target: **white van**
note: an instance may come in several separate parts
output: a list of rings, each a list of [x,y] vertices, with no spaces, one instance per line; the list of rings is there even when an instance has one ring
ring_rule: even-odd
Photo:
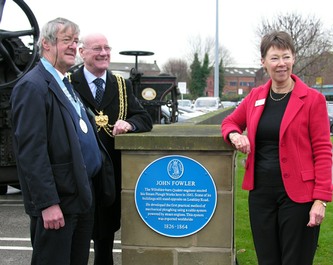
[[[219,97],[200,97],[198,98],[197,98],[194,104],[194,110],[199,111],[208,112],[217,110],[223,107],[222,106],[222,105]]]

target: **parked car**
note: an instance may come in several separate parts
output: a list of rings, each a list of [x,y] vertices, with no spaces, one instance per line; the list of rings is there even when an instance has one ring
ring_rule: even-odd
[[[179,117],[180,115],[182,119],[185,120],[196,117],[203,115],[204,113],[200,111],[195,111],[195,110],[182,107],[178,107]]]
[[[196,111],[186,108],[182,107],[178,107],[178,111],[177,122],[183,122],[187,120],[204,114],[204,112],[200,112]],[[170,124],[171,122],[171,113],[169,109],[170,108],[165,105],[162,105],[161,108],[161,116],[162,114],[161,123],[164,124]]]
[[[184,108],[191,109],[193,106],[192,101],[188,99],[184,99],[180,100],[177,100],[178,104],[178,107],[182,107]]]
[[[194,104],[194,110],[198,111],[207,112],[218,110],[218,109],[223,108],[219,97],[201,97],[197,98]]]
[[[328,103],[327,106],[328,114],[330,125],[330,132],[332,136],[333,134],[333,103]]]
[[[16,170],[16,166],[12,166],[8,167],[1,167],[0,184],[0,195],[4,195],[6,194],[8,189],[8,185],[9,185],[16,188],[16,189],[20,189],[19,181],[18,178]]]
[[[333,116],[331,116],[329,115],[330,129],[330,134],[333,135]]]
[[[236,106],[239,106],[241,102],[242,102],[244,98],[242,99],[241,100],[236,102]]]
[[[237,103],[232,101],[221,101],[221,103],[224,109],[225,108],[232,107],[236,107]]]

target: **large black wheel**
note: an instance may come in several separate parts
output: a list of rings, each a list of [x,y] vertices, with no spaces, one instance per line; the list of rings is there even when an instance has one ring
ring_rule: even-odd
[[[0,32],[0,89],[3,88],[13,87],[20,78],[33,67],[38,57],[38,52],[37,45],[39,34],[39,29],[37,21],[33,13],[27,4],[22,0],[0,0],[0,23],[1,27]],[[3,29],[4,25],[6,22],[6,10],[13,7],[21,9],[27,18],[28,21],[26,25],[27,29],[21,30],[11,30]],[[21,37],[28,37],[29,43],[24,43]],[[11,17],[11,23],[15,22],[15,18]]]
[[[12,137],[10,119],[10,109],[9,100],[12,89],[19,79],[30,70],[33,68],[38,59],[38,53],[37,44],[39,36],[39,29],[38,24],[34,15],[27,4],[22,0],[0,0],[0,151],[0,194],[6,194],[8,188],[7,184],[18,184],[18,179],[16,171],[14,154],[12,146]]]
[[[0,195],[5,195],[7,193],[8,187],[7,185],[0,185]]]

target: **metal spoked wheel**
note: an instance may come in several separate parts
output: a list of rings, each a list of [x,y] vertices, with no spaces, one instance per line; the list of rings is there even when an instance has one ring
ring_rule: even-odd
[[[38,55],[37,43],[39,35],[39,29],[37,21],[33,13],[27,4],[22,0],[0,0],[0,27],[1,25],[0,34],[0,89],[3,88],[13,87],[16,82],[33,67],[37,59]],[[28,20],[29,26],[30,28],[23,30],[11,30],[3,29],[5,23],[3,20],[6,16],[6,10],[12,7],[19,8],[25,15]],[[30,42],[25,44],[22,39],[22,37],[27,37]],[[10,19],[13,23],[13,18]]]

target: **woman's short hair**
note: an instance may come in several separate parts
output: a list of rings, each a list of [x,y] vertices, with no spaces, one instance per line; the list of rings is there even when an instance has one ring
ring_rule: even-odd
[[[293,41],[291,35],[284,31],[274,31],[272,32],[267,34],[262,38],[260,48],[261,56],[262,60],[266,56],[268,51],[271,47],[275,47],[279,49],[286,50],[290,50],[294,56],[295,54],[295,49]]]

